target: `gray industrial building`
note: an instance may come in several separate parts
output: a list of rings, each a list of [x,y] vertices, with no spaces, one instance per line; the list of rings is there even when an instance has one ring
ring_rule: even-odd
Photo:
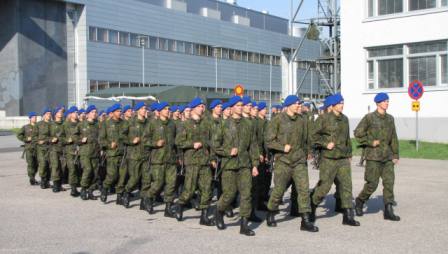
[[[86,95],[109,89],[124,91],[131,88],[143,95],[150,93],[151,88],[163,86],[189,86],[205,92],[231,94],[236,84],[243,84],[247,94],[258,100],[278,102],[285,93],[289,74],[287,57],[291,47],[296,47],[301,38],[290,36],[288,20],[228,3],[213,0],[1,0],[0,6],[0,110],[5,110],[7,116],[23,115],[29,111],[59,104],[82,106]],[[313,86],[315,95],[321,93],[318,78],[300,77],[305,71],[299,68],[295,71],[299,80],[305,80],[298,93],[304,96],[309,95]],[[320,42],[305,40],[299,58],[304,59],[314,59],[320,56]]]

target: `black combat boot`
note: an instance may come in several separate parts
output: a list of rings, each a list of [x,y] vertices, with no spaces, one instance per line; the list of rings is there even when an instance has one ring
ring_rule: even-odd
[[[71,191],[70,195],[73,197],[78,197],[80,194],[77,189],[76,186],[71,186]]]
[[[290,210],[289,216],[290,215],[292,217],[300,217],[300,214],[298,210],[297,202],[295,202],[291,201]]]
[[[276,227],[277,225],[277,221],[276,223],[275,216],[276,212],[272,211],[267,210],[269,211],[267,213],[266,220],[267,226],[272,227]]]
[[[204,209],[202,209],[201,212],[200,225],[210,226],[214,226],[215,224],[213,220],[209,219],[207,215],[208,215],[208,209],[206,208]]]
[[[343,209],[341,207],[341,202],[340,198],[335,198],[335,210],[334,208],[335,213],[343,213]]]
[[[258,223],[262,222],[262,219],[258,217],[255,213],[255,209],[252,209],[250,216],[248,220],[252,222]]]
[[[123,198],[121,197],[123,197],[122,193],[117,193],[116,204],[117,205],[122,205],[123,203]]]
[[[38,184],[38,182],[34,179],[36,178],[30,178],[29,181],[30,185],[33,186]]]
[[[302,219],[300,229],[300,230],[304,231],[313,232],[317,232],[319,231],[318,227],[313,224],[310,220],[310,216],[309,213],[304,213],[301,215]]]
[[[103,187],[101,191],[101,195],[100,198],[101,202],[106,203],[107,201],[108,192],[107,188]]]
[[[242,234],[248,236],[254,236],[255,234],[255,232],[251,230],[248,226],[249,219],[243,217],[241,218],[240,227],[240,234]]]
[[[360,223],[354,219],[353,209],[349,209],[345,208],[347,209],[342,209],[344,210],[343,215],[343,220],[342,224],[344,225],[355,226],[360,226]]]
[[[61,191],[61,185],[59,181],[55,181],[54,180],[53,185],[52,191],[55,193],[57,193]]]
[[[311,209],[311,213],[309,214],[309,218],[310,222],[314,223],[316,220],[316,213],[317,205],[315,205],[311,200],[310,205]]]
[[[178,204],[176,208],[176,212],[175,216],[177,220],[177,221],[181,221],[183,220],[183,216],[184,206],[183,204]]]
[[[128,192],[124,192],[124,193],[121,200],[122,205],[126,208],[127,208],[131,207],[129,206],[130,202],[130,193]],[[118,200],[118,196],[117,194],[117,198]]]
[[[231,218],[234,217],[233,209],[231,208],[230,208],[225,211],[225,215],[227,218]]]
[[[172,209],[172,203],[168,202],[167,201],[165,208],[164,215],[165,217],[174,218],[175,216],[175,214],[173,214]]]
[[[364,212],[363,214],[363,209],[364,203],[361,199],[357,198],[355,200],[355,211],[357,216],[363,216]]]
[[[145,200],[146,199],[142,198],[140,200],[140,205],[139,210],[145,210]]]
[[[46,189],[50,186],[49,185],[46,179],[41,179],[40,186],[41,189]]]
[[[384,219],[387,220],[396,221],[400,221],[400,217],[399,216],[394,214],[393,207],[392,203],[390,203],[385,205],[384,215]]]
[[[144,200],[145,206],[145,210],[150,214],[154,214],[154,207],[153,209],[154,202],[153,198],[145,198],[145,202]]]
[[[93,192],[93,189],[89,189],[87,193],[87,196],[89,200],[95,200],[98,199],[94,196]]]
[[[81,193],[80,196],[82,200],[88,200],[87,191],[84,187],[81,189]]]
[[[224,221],[224,214],[225,212],[217,210],[219,209],[217,208],[216,207],[215,214],[215,222],[216,226],[219,230],[223,230],[227,228],[226,227]]]

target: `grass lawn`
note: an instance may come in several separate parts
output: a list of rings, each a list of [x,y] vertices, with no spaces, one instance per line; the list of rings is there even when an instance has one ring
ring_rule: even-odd
[[[444,160],[448,160],[448,144],[437,143],[425,142],[419,142],[419,150],[417,153],[415,146],[415,140],[400,140],[399,143],[400,158],[416,158],[425,159]],[[354,155],[360,155],[362,150],[357,147],[358,144],[355,139],[352,139],[352,142],[354,150]]]

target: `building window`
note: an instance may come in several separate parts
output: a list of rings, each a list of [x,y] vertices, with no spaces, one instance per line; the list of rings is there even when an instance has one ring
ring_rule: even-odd
[[[207,55],[208,57],[212,57],[213,55],[213,47],[211,46],[206,46],[207,48]]]
[[[97,81],[95,80],[90,80],[90,84],[89,89],[90,93],[98,91],[97,90]]]
[[[97,40],[101,42],[108,42],[108,33],[107,29],[97,28]]]
[[[435,8],[436,6],[436,0],[409,0],[409,9],[410,11],[417,10],[432,8]]]
[[[440,5],[444,6],[448,6],[448,0],[442,0],[442,4]]]
[[[129,88],[129,82],[120,82],[120,88]]]
[[[403,59],[394,59],[390,60],[378,60],[378,88],[392,88],[403,87]]]
[[[125,32],[119,32],[119,34],[120,44],[123,45],[129,46],[130,44],[130,38],[129,33]]]
[[[131,46],[138,47],[140,47],[139,35],[137,34],[131,33],[130,36],[130,42]]]
[[[185,53],[185,42],[181,41],[177,41],[177,45],[176,46],[177,52],[181,53]]]
[[[158,43],[159,41],[158,45],[158,49],[160,50],[164,50],[167,51],[168,49],[168,44],[167,39],[163,38],[159,38]]]
[[[442,55],[441,58],[441,68],[442,76],[441,83],[447,85],[448,83],[448,59],[447,55]]]
[[[370,89],[374,89],[374,62],[372,61],[368,61],[367,63],[368,67],[367,65],[368,71],[368,88]]]
[[[168,40],[168,50],[174,52],[176,52],[176,41],[174,40]]]
[[[222,51],[222,58],[224,59],[228,59],[230,58],[229,53],[229,49],[225,48],[223,48]]]
[[[368,0],[368,17],[370,17],[374,16],[374,0]]]
[[[185,42],[185,53],[188,54],[192,55],[193,53],[193,44],[189,42]]]
[[[97,29],[94,27],[89,27],[89,40],[92,41],[97,41]]]
[[[149,37],[149,48],[152,49],[157,49],[157,37]]]
[[[393,45],[395,46],[390,46],[368,49],[367,72],[367,85],[368,89],[383,88],[394,88],[403,87],[403,45]],[[377,67],[375,70],[375,64]]]
[[[409,58],[409,81],[417,80],[421,81],[424,86],[436,86],[436,56],[427,56],[425,57],[421,57]]]
[[[447,45],[447,41],[438,41],[434,42],[428,42],[412,44],[409,45],[409,53],[412,54],[424,53],[437,52],[446,52],[448,49]]]
[[[98,81],[98,90],[103,90],[108,88],[108,81]]]
[[[378,0],[378,15],[386,15],[388,14],[399,13],[403,11],[403,0]]]
[[[113,30],[109,30],[109,35],[108,33],[109,39],[109,43],[117,44],[119,43],[118,32],[118,31]]]
[[[119,88],[119,82],[114,81],[110,81],[112,82],[109,82],[109,88]]]
[[[221,58],[221,53],[222,49],[220,48],[214,48],[213,56],[216,58]]]

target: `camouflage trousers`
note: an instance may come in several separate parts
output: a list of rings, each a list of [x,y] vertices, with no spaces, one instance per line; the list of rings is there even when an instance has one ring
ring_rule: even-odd
[[[365,172],[364,176],[365,182],[363,189],[358,196],[359,199],[363,201],[367,201],[377,188],[379,183],[379,179],[382,178],[383,188],[383,198],[384,204],[394,203],[394,190],[393,192],[395,175],[394,170],[394,163],[391,161],[386,161],[384,162],[367,160],[366,163]]]
[[[303,213],[311,212],[310,204],[309,191],[309,184],[308,169],[306,164],[299,164],[293,167],[287,165],[280,161],[277,161],[274,166],[274,187],[269,200],[268,205],[268,209],[271,211],[278,211],[278,207],[282,200],[284,193],[288,187],[288,185],[292,178],[296,191],[297,189],[297,200],[299,211]]]
[[[118,178],[118,173],[120,166],[121,156],[115,156],[113,157],[108,157],[107,160],[106,176],[104,181],[103,183],[103,187],[108,190],[117,182]]]
[[[122,193],[124,192],[126,184],[129,179],[129,173],[128,171],[129,167],[129,163],[130,159],[123,158],[124,161],[120,161],[120,166],[118,172],[118,181],[116,187],[116,192],[117,194]]]
[[[36,150],[37,154],[38,168],[39,175],[42,181],[43,180],[48,181],[49,179],[49,171],[48,148],[38,146]]]
[[[158,193],[164,188],[164,203],[173,203],[175,196],[176,179],[177,179],[176,164],[151,164],[151,178],[153,181],[148,191],[148,198],[155,198]]]
[[[77,159],[77,155],[71,154],[67,154],[66,152],[66,157],[68,172],[68,184],[71,186],[78,186],[79,184],[80,173],[80,169],[78,166]]]
[[[320,204],[330,190],[332,185],[336,180],[340,185],[339,192],[341,203],[341,208],[353,208],[352,199],[352,190],[351,167],[350,162],[348,158],[340,159],[334,159],[322,158],[320,165],[319,172],[319,181],[314,191],[311,202],[316,205]]]
[[[250,217],[252,207],[251,202],[251,198],[252,178],[251,171],[248,167],[236,170],[224,170],[221,177],[222,181],[222,185],[223,193],[219,200],[218,199],[217,208],[218,210],[223,212],[230,208],[238,192],[240,193],[240,216],[246,218]]]
[[[53,150],[49,152],[49,163],[51,170],[51,181],[55,182],[59,182],[61,180],[62,168],[62,161],[61,163],[62,152]]]
[[[149,166],[149,163],[147,160],[146,162],[148,165],[142,168],[141,177],[141,182],[142,188],[141,186],[140,197],[143,198],[149,198],[149,189],[151,188],[152,182],[153,181],[151,171],[152,173],[152,166]]]
[[[38,163],[35,149],[26,149],[25,152],[25,157],[27,164],[27,172],[28,176],[30,179],[34,179],[36,175],[38,166]]]
[[[186,168],[184,184],[184,188],[179,198],[178,203],[184,205],[188,203],[195,193],[197,188],[201,192],[200,199],[199,209],[204,209],[209,207],[212,194],[212,173],[210,167],[206,165],[201,166],[199,165],[188,165]]]
[[[99,180],[99,158],[97,157],[92,157],[89,155],[81,155],[80,157],[80,161],[83,169],[81,179],[81,187],[86,189],[95,190],[98,186],[97,187],[97,183]]]
[[[124,189],[125,192],[131,192],[138,187],[142,177],[142,174],[149,174],[149,165],[148,160],[144,159],[139,160],[129,159],[127,161],[127,165],[129,178]]]

